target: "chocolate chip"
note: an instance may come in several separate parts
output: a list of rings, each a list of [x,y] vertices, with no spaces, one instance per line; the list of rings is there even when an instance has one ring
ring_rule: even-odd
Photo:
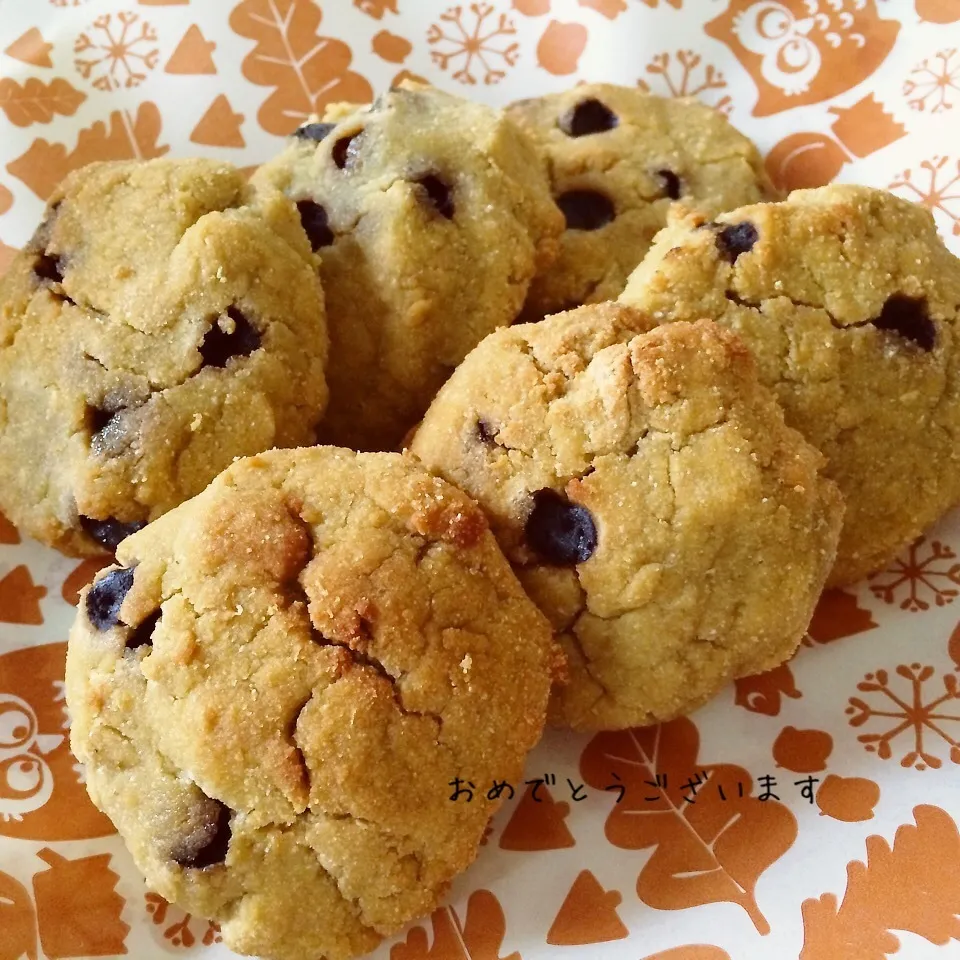
[[[336,124],[319,122],[313,122],[302,125],[295,130],[293,136],[299,139],[320,142],[328,136],[331,131],[335,128]]]
[[[101,433],[118,415],[120,411],[112,411],[96,407],[88,406],[87,411],[88,420],[91,434],[94,436]]]
[[[886,300],[879,316],[869,322],[879,329],[892,332],[913,343],[926,352],[932,351],[936,344],[936,327],[929,314],[929,306],[924,298],[916,298],[901,294],[894,294]]]
[[[558,118],[558,125],[563,132],[572,137],[576,137],[608,131],[618,126],[618,117],[605,105],[594,97],[580,102]]]
[[[682,183],[680,177],[675,173],[668,169],[661,169],[655,172],[662,183],[664,195],[673,200],[679,199],[682,191]]]
[[[559,196],[556,203],[566,218],[566,228],[577,230],[596,230],[615,219],[614,204],[606,195],[594,190],[570,190]]]
[[[225,862],[232,833],[230,822],[232,814],[229,808],[219,801],[205,796],[197,827],[170,855],[171,859],[181,867],[193,869],[203,869]]]
[[[39,255],[34,265],[34,273],[41,279],[56,283],[62,282],[63,277],[60,265],[61,260],[60,256],[44,253]]]
[[[300,215],[301,224],[310,241],[313,251],[331,245],[334,241],[335,237],[328,224],[328,216],[324,207],[311,200],[300,200],[296,205]]]
[[[495,443],[496,432],[496,428],[487,421],[482,418],[478,418],[476,424],[476,434],[480,441],[485,444],[491,444]]]
[[[355,133],[337,140],[332,149],[332,157],[335,164],[339,169],[344,169],[351,166],[355,163],[360,144],[358,140],[363,132],[361,129]]]
[[[122,540],[141,529],[147,524],[139,522],[122,523],[114,518],[96,519],[81,515],[79,519],[82,529],[91,537],[110,551],[114,551]]]
[[[591,514],[585,507],[571,502],[551,489],[545,488],[533,493],[533,507],[527,519],[525,531],[528,544],[550,565],[571,565],[587,561],[597,547],[597,531]]]
[[[125,597],[134,584],[134,568],[120,568],[110,571],[95,581],[86,595],[86,614],[92,625],[100,632],[111,628],[119,623],[119,612]]]
[[[447,219],[452,219],[454,214],[454,206],[451,195],[453,190],[445,181],[433,174],[428,174],[413,182],[426,193],[426,198],[436,211]]]
[[[200,348],[203,365],[220,368],[225,367],[228,361],[235,358],[248,356],[260,347],[261,338],[259,333],[236,307],[232,306],[227,309],[227,316],[233,323],[233,330],[227,333],[217,320],[211,326],[204,338]]]
[[[134,628],[126,641],[125,645],[127,649],[136,649],[145,645],[152,646],[152,635],[161,617],[161,611],[157,610],[154,614],[150,615]]]
[[[716,234],[716,243],[721,256],[733,264],[739,256],[750,251],[759,238],[758,231],[752,223],[746,221],[726,226]]]

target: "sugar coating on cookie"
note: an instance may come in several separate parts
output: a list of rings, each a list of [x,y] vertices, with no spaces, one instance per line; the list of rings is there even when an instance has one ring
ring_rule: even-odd
[[[254,180],[275,184],[297,203],[305,228],[321,258],[320,273],[327,300],[331,339],[330,407],[321,428],[321,440],[361,449],[393,449],[424,411],[438,388],[469,350],[488,333],[515,320],[535,271],[544,269],[555,256],[563,219],[551,199],[543,165],[530,142],[502,112],[427,87],[405,84],[380,96],[373,104],[346,116],[339,104],[333,115],[338,122],[311,121],[294,134],[286,150],[259,170]]]
[[[342,960],[370,951],[383,936],[435,908],[451,879],[473,861],[488,820],[500,805],[485,796],[493,779],[518,781],[526,753],[541,736],[552,675],[560,658],[548,624],[520,587],[475,503],[407,456],[319,447],[266,453],[234,464],[200,494],[121,543],[114,565],[82,595],[68,650],[67,689],[73,750],[85,766],[91,799],[112,819],[152,888],[187,910],[219,921],[225,943],[236,951],[281,960]],[[474,799],[452,801],[456,778],[475,787]]]
[[[326,403],[325,365],[328,347],[323,302],[312,255],[292,203],[275,189],[252,190],[236,167],[206,160],[94,163],[70,175],[52,195],[42,224],[0,282],[0,508],[27,533],[66,552],[79,555],[111,551],[124,536],[202,489],[235,458],[273,447],[308,444]]]
[[[758,383],[750,353],[736,337],[710,321],[657,327],[643,314],[619,304],[599,304],[494,333],[475,349],[441,390],[412,440],[412,453],[479,502],[522,584],[553,624],[569,661],[569,682],[555,689],[551,721],[581,729],[622,728],[667,720],[701,705],[731,678],[770,669],[790,656],[802,638],[834,557],[843,508],[835,485],[821,476],[822,456],[785,422],[772,392]]]
[[[607,84],[582,84],[564,92],[516,102],[506,111],[537,143],[548,164],[554,198],[564,214],[566,226],[556,261],[533,280],[523,317],[530,320],[583,304],[613,299],[619,294],[629,273],[643,257],[675,200],[712,214],[774,196],[755,145],[733,127],[720,112],[690,98],[665,99],[631,88]]]
[[[774,388],[790,423],[826,454],[828,475],[838,483],[846,502],[846,515],[832,585],[851,583],[880,568],[960,499],[960,350],[960,261],[947,250],[928,211],[884,191],[866,187],[840,185],[794,192],[786,202],[741,208],[706,222],[695,216],[673,220],[632,276],[621,297],[662,322],[708,317],[737,332],[754,352],[761,380]]]

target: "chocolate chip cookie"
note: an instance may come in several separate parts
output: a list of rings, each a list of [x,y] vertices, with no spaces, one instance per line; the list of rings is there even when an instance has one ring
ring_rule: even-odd
[[[273,447],[309,444],[326,402],[325,368],[327,343],[323,301],[312,254],[293,204],[275,189],[252,189],[234,166],[206,160],[94,163],[70,175],[52,196],[43,223],[0,281],[0,508],[25,532],[68,553],[80,555],[112,551],[123,537],[204,488],[233,458]]]
[[[661,321],[710,317],[739,334],[755,353],[761,380],[775,389],[791,424],[827,455],[827,473],[841,488],[847,508],[837,561],[829,582],[834,585],[848,584],[881,567],[960,499],[960,351],[960,262],[943,245],[929,211],[878,189],[837,185],[794,192],[786,202],[746,207],[708,221],[695,215],[677,219],[660,235],[650,253],[631,278],[621,297]]]
[[[321,259],[320,273],[326,297],[331,339],[330,407],[320,429],[320,440],[361,449],[393,449],[422,414],[438,388],[467,352],[490,331],[515,320],[535,271],[545,269],[555,256],[563,219],[551,199],[543,166],[527,138],[501,112],[430,88],[407,83],[380,96],[374,104],[344,118],[337,108],[338,123],[312,122],[298,129],[285,151],[258,171],[254,180],[276,185],[296,202],[305,229]]]
[[[426,465],[474,497],[490,517],[492,529],[528,593],[551,620],[570,663],[570,681],[554,690],[551,721],[581,729],[625,728],[667,720],[698,707],[733,677],[764,671],[788,658],[800,642],[835,556],[843,506],[834,483],[822,477],[823,457],[786,424],[772,392],[758,382],[750,353],[737,337],[710,321],[653,327],[652,318],[612,302],[589,306],[491,334],[469,356],[441,390],[412,440],[412,450]]]
[[[493,779],[518,781],[526,754],[541,735],[553,670],[560,658],[548,624],[514,578],[476,504],[408,457],[320,447],[262,454],[233,464],[202,493],[121,543],[116,560],[83,594],[68,646],[67,689],[73,750],[86,767],[87,787],[94,802],[113,820],[152,889],[191,912],[219,920],[225,944],[237,951],[278,960],[344,960],[372,950],[381,937],[434,908],[452,878],[474,860],[487,821],[500,804],[485,796]]]
[[[536,141],[548,163],[553,195],[567,222],[556,261],[534,279],[522,318],[531,320],[582,304],[613,299],[619,294],[629,273],[641,261],[657,231],[665,224],[668,207],[676,200],[711,214],[770,197],[773,193],[756,147],[715,110],[690,98],[666,99],[631,88],[607,84],[582,84],[562,93],[516,102],[506,112]]]

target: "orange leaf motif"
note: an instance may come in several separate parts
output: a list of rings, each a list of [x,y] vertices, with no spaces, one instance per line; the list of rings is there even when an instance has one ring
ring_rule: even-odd
[[[906,930],[942,946],[952,939],[960,940],[960,833],[950,815],[933,805],[918,805],[913,811],[916,824],[904,824],[897,830],[892,849],[883,837],[875,835],[866,838],[866,864],[855,860],[847,865],[847,887],[839,907],[836,895],[830,893],[802,902],[804,944],[799,960],[885,960],[887,954],[896,953],[901,945],[891,930]]]
[[[12,877],[0,871],[0,931],[4,934],[0,938],[0,960],[20,960],[25,956],[30,960],[37,960],[34,908],[29,893],[25,887]]]
[[[75,149],[68,153],[66,146],[60,143],[51,143],[41,138],[34,141],[26,152],[9,163],[6,169],[23,182],[39,197],[45,200],[67,173],[96,160],[150,159],[164,155],[170,149],[157,143],[161,130],[161,118],[157,105],[148,101],[140,104],[133,118],[127,110],[110,113],[109,126],[100,120],[80,131]]]
[[[785,663],[774,669],[760,674],[735,679],[735,703],[752,712],[759,713],[769,716],[775,716],[779,714],[781,706],[781,695],[795,700],[803,695],[797,688],[789,664]]]
[[[537,46],[537,60],[542,68],[555,75],[569,75],[576,71],[579,59],[587,43],[588,35],[586,28],[578,23],[563,23],[552,19],[547,26]]]
[[[255,48],[243,59],[242,71],[245,78],[257,85],[275,88],[260,107],[258,120],[265,131],[279,135],[288,134],[307,119],[311,113],[320,113],[326,104],[337,101],[364,103],[372,99],[372,89],[366,79],[348,69],[352,59],[350,48],[342,41],[318,36],[317,31],[321,21],[321,10],[310,0],[243,0],[231,12],[229,22],[234,32],[256,42]]]
[[[52,67],[52,61],[49,54],[54,45],[46,42],[37,27],[31,27],[4,50],[7,55],[22,62],[39,67]]]
[[[0,622],[31,625],[41,625],[44,621],[39,601],[47,595],[47,587],[35,585],[27,567],[21,563],[0,580]]]
[[[124,942],[131,927],[120,918],[126,900],[114,890],[119,877],[110,867],[110,854],[103,854],[72,860],[64,857],[49,848],[44,848],[37,854],[50,868],[33,875],[33,883],[41,945],[47,957],[111,956],[126,953]]]
[[[620,919],[616,909],[622,900],[620,892],[605,890],[590,870],[582,870],[576,878],[548,932],[547,943],[554,945],[580,945],[618,940],[628,936],[629,932]]]
[[[792,726],[786,726],[778,735],[773,746],[773,758],[779,766],[797,773],[810,773],[824,770],[833,746],[832,736],[825,731],[814,729],[798,729]]]
[[[680,909],[708,903],[729,902],[741,905],[762,935],[771,929],[756,903],[754,888],[761,874],[790,848],[797,836],[797,820],[785,806],[773,800],[761,801],[750,795],[752,780],[747,770],[732,764],[704,764],[698,760],[699,734],[696,725],[686,717],[664,725],[598,734],[588,744],[581,757],[581,776],[594,788],[603,789],[619,778],[625,789],[622,801],[613,807],[604,830],[611,843],[623,849],[656,849],[639,874],[636,891],[643,902],[658,909]],[[692,803],[687,783],[699,771],[700,786]]]
[[[426,930],[419,926],[412,928],[404,942],[396,944],[391,948],[390,960],[522,960],[521,955],[515,952],[504,958],[500,958],[500,949],[507,928],[503,911],[495,895],[488,890],[477,890],[468,898],[466,922],[462,924],[454,907],[443,907],[432,913],[433,943],[430,947]]]
[[[398,0],[353,0],[354,6],[358,8],[360,11],[377,20],[381,19],[387,11],[398,14]]]
[[[386,61],[398,64],[402,63],[412,51],[412,45],[408,40],[401,36],[393,34],[386,30],[381,30],[372,38],[372,46],[373,52]]]
[[[840,590],[828,590],[821,596],[808,629],[808,637],[817,644],[824,644],[876,628],[878,624],[868,609],[860,606],[856,595]]]
[[[85,94],[75,89],[67,80],[57,77],[47,84],[36,78],[27,78],[22,86],[10,78],[0,78],[0,108],[14,126],[25,127],[35,123],[47,124],[57,116],[72,116],[86,98]]]
[[[19,544],[21,540],[19,533],[14,525],[0,512],[0,544]]]
[[[555,801],[546,787],[537,791],[537,798],[533,799],[535,786],[528,786],[500,837],[499,845],[502,849],[527,851],[560,849],[575,846],[575,840],[565,822],[569,812],[569,803]]]
[[[875,781],[866,778],[854,777],[846,778],[831,774],[826,777],[816,792],[816,803],[822,814],[843,822],[858,822],[872,819],[874,815],[873,810],[880,797],[880,787]]]

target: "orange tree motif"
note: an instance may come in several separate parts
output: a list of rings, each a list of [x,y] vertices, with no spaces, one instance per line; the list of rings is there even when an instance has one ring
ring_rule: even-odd
[[[95,19],[88,32],[79,34],[74,45],[74,54],[88,54],[75,59],[75,67],[86,80],[94,76],[93,87],[106,91],[122,87],[136,87],[146,79],[146,71],[155,68],[160,51],[154,46],[150,47],[157,39],[157,33],[147,21],[141,21],[137,13],[119,11],[114,22],[112,14],[105,14]],[[139,22],[139,34],[135,34],[135,25]]]
[[[952,163],[947,156],[934,156],[921,162],[916,177],[912,169],[905,170],[889,185],[889,189],[901,192],[909,199],[926,207],[935,213],[940,212],[953,221],[952,233],[960,236],[960,159]]]
[[[960,764],[960,705],[960,691],[957,677],[949,672],[942,677],[944,693],[925,701],[924,684],[935,675],[934,667],[914,664],[897,666],[895,673],[908,682],[899,684],[900,693],[895,692],[888,671],[882,670],[867,674],[857,687],[860,692],[876,694],[873,705],[858,697],[851,697],[846,712],[851,726],[860,727],[877,718],[884,718],[889,728],[881,733],[865,733],[857,736],[868,752],[876,752],[881,759],[890,759],[893,754],[892,743],[902,735],[913,738],[912,748],[907,750],[900,760],[901,766],[923,770],[929,767],[935,769],[942,765],[942,759],[925,748],[925,736],[939,738],[950,748],[949,757],[955,763]],[[955,712],[949,712],[952,703],[956,705]]]
[[[431,57],[442,71],[456,65],[452,78],[466,85],[475,85],[478,79],[474,74],[475,61],[480,66],[484,83],[488,85],[497,83],[505,77],[505,67],[513,66],[517,61],[520,46],[516,41],[495,45],[496,38],[516,35],[516,27],[504,12],[498,15],[495,26],[487,20],[495,11],[490,3],[471,3],[467,14],[462,6],[454,6],[438,16],[442,24],[431,24],[427,33],[427,42],[432,46]],[[445,32],[445,24],[450,24],[451,34]]]
[[[904,83],[903,92],[908,99],[908,103],[914,110],[923,111],[927,109],[928,103],[932,103],[931,113],[937,113],[952,109],[954,104],[953,97],[960,89],[960,59],[956,48],[940,50],[931,58],[922,60],[910,73]]]
[[[668,52],[657,53],[645,69],[654,78],[650,82],[641,78],[637,84],[645,91],[673,97],[690,96],[700,96],[707,92],[727,88],[727,82],[723,74],[711,64],[704,64],[701,71],[702,57],[691,50],[679,50],[673,56]],[[712,106],[728,114],[732,107],[732,98],[725,94],[714,101]]]
[[[951,584],[960,585],[960,563],[947,564],[942,561],[956,560],[957,555],[952,549],[938,541],[930,541],[928,550],[924,550],[926,540],[922,538],[910,546],[905,557],[897,558],[887,570],[871,576],[871,592],[889,605],[895,602],[902,587],[906,589],[906,595],[899,605],[901,609],[916,612],[929,609],[930,604],[922,595],[931,595],[936,606],[943,606],[953,602],[959,592]]]

